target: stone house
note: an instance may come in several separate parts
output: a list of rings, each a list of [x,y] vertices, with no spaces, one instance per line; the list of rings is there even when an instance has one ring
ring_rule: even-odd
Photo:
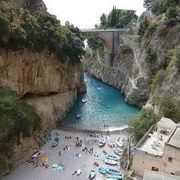
[[[150,128],[150,129],[139,142],[136,146],[134,152],[133,162],[132,167],[134,174],[141,176],[144,176],[144,171],[146,170],[162,172],[173,175],[180,175],[180,124],[176,124],[171,120],[167,118],[162,118],[156,125]]]

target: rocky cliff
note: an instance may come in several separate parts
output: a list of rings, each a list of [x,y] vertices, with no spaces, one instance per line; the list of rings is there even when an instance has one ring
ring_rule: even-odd
[[[169,49],[173,48],[179,44],[180,40],[180,36],[178,28],[168,28],[166,33],[163,37],[157,29],[150,35],[146,37],[141,40],[136,31],[134,33],[130,32],[125,32],[120,34],[119,39],[119,46],[115,50],[115,58],[113,62],[112,66],[108,65],[104,60],[103,56],[93,55],[88,54],[85,58],[83,62],[85,68],[88,72],[104,82],[119,89],[125,96],[125,101],[129,104],[140,106],[144,105],[148,100],[148,103],[154,104],[157,97],[151,91],[151,81],[158,70],[162,68],[162,67],[165,62],[165,54]],[[166,92],[170,92],[174,96],[178,97],[180,90],[178,86],[179,82],[179,74],[177,68],[173,67],[166,75],[168,76],[164,80],[161,87],[156,90],[155,93],[160,95]],[[155,59],[150,62],[147,57],[149,49],[156,54]]]
[[[31,137],[21,138],[19,145],[14,145],[14,152],[11,158],[11,164],[15,165],[25,160],[28,156],[39,148],[44,142],[47,137],[48,133],[55,127],[58,120],[61,120],[73,104],[76,98],[77,94],[84,90],[83,75],[80,65],[72,65],[68,63],[62,63],[55,55],[51,55],[44,53],[35,53],[30,50],[24,50],[19,52],[15,51],[4,51],[0,53],[0,87],[7,87],[14,90],[20,94],[22,98],[34,107],[41,118],[41,131],[37,132]]]

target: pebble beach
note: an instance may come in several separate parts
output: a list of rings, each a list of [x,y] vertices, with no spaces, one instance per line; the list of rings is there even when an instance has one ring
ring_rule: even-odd
[[[11,173],[3,178],[3,180],[84,180],[88,179],[89,174],[90,170],[94,169],[96,171],[96,175],[95,180],[105,180],[106,176],[99,173],[98,169],[101,165],[106,168],[111,168],[121,170],[119,162],[118,161],[118,165],[112,166],[104,163],[105,157],[103,150],[110,154],[114,154],[113,147],[112,149],[109,145],[117,144],[116,143],[118,140],[127,139],[128,134],[124,131],[114,132],[110,132],[109,135],[105,131],[97,134],[93,133],[93,135],[87,132],[81,132],[62,130],[53,130],[51,134],[52,140],[58,133],[59,141],[57,146],[52,148],[49,141],[39,150],[44,153],[39,159],[36,167],[34,167],[33,163],[29,163],[25,162],[19,166],[14,169]],[[98,140],[104,139],[106,143],[104,147],[100,148],[98,145]],[[76,145],[77,137],[82,140],[82,146],[78,147]],[[52,168],[58,164],[62,164],[63,168],[62,169]],[[93,152],[82,151],[85,147],[88,149],[93,149]],[[82,172],[78,175],[74,172],[79,170]],[[48,167],[41,166],[43,161]],[[66,137],[72,137],[70,138],[64,138]],[[95,163],[99,166],[94,165]]]

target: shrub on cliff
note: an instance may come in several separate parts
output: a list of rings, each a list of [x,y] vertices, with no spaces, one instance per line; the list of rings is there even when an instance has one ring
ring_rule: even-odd
[[[20,142],[20,137],[28,137],[32,136],[33,132],[40,129],[41,127],[40,119],[33,108],[24,101],[20,99],[19,94],[18,96],[15,92],[8,89],[0,89],[0,138],[1,136],[0,143],[0,171],[3,172],[9,167],[8,160],[12,155],[13,149],[14,144]]]
[[[84,53],[83,48],[83,44],[81,35],[79,29],[72,26],[62,26],[55,16],[45,12],[33,14],[29,11],[25,9],[19,8],[13,5],[9,6],[4,5],[4,3],[0,2],[0,47],[8,49],[15,50],[26,48],[30,48],[31,49],[39,52],[44,51],[55,54],[62,60],[68,59],[72,63],[78,63]]]
[[[161,84],[166,76],[167,72],[163,69],[160,69],[155,75],[153,78],[151,86],[151,92],[154,92],[157,87],[158,89],[161,85]]]
[[[151,126],[157,122],[158,118],[158,116],[154,114],[154,113],[153,109],[142,109],[136,118],[134,118],[130,123],[131,128],[132,126],[132,131],[137,141],[139,141],[150,128]]]
[[[161,98],[160,103],[160,109],[165,117],[169,118],[176,122],[176,123],[180,122],[180,100],[179,100],[175,98],[170,94],[169,93],[165,93]]]
[[[155,51],[150,47],[149,47],[146,54],[147,54],[146,57],[146,61],[149,63],[154,63],[156,61],[157,57],[156,51]]]
[[[179,72],[180,70],[180,45],[176,48],[175,57],[175,64],[178,69]]]

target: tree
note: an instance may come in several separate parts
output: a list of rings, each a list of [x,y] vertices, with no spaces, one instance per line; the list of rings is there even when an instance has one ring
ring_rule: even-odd
[[[112,10],[111,17],[111,27],[116,27],[117,21],[116,11],[116,7],[114,6]]]
[[[161,97],[160,104],[160,109],[165,117],[170,118],[173,120],[175,120],[176,108],[176,101],[173,96],[167,93],[166,93]]]
[[[153,109],[142,109],[141,111],[136,118],[135,118],[130,122],[130,126],[132,126],[132,130],[136,139],[136,140],[140,140],[151,127],[153,125],[157,122],[157,118],[158,118],[154,113]]]
[[[105,16],[104,12],[100,18],[100,25],[103,29],[104,28],[107,26],[107,22],[106,15]]]

